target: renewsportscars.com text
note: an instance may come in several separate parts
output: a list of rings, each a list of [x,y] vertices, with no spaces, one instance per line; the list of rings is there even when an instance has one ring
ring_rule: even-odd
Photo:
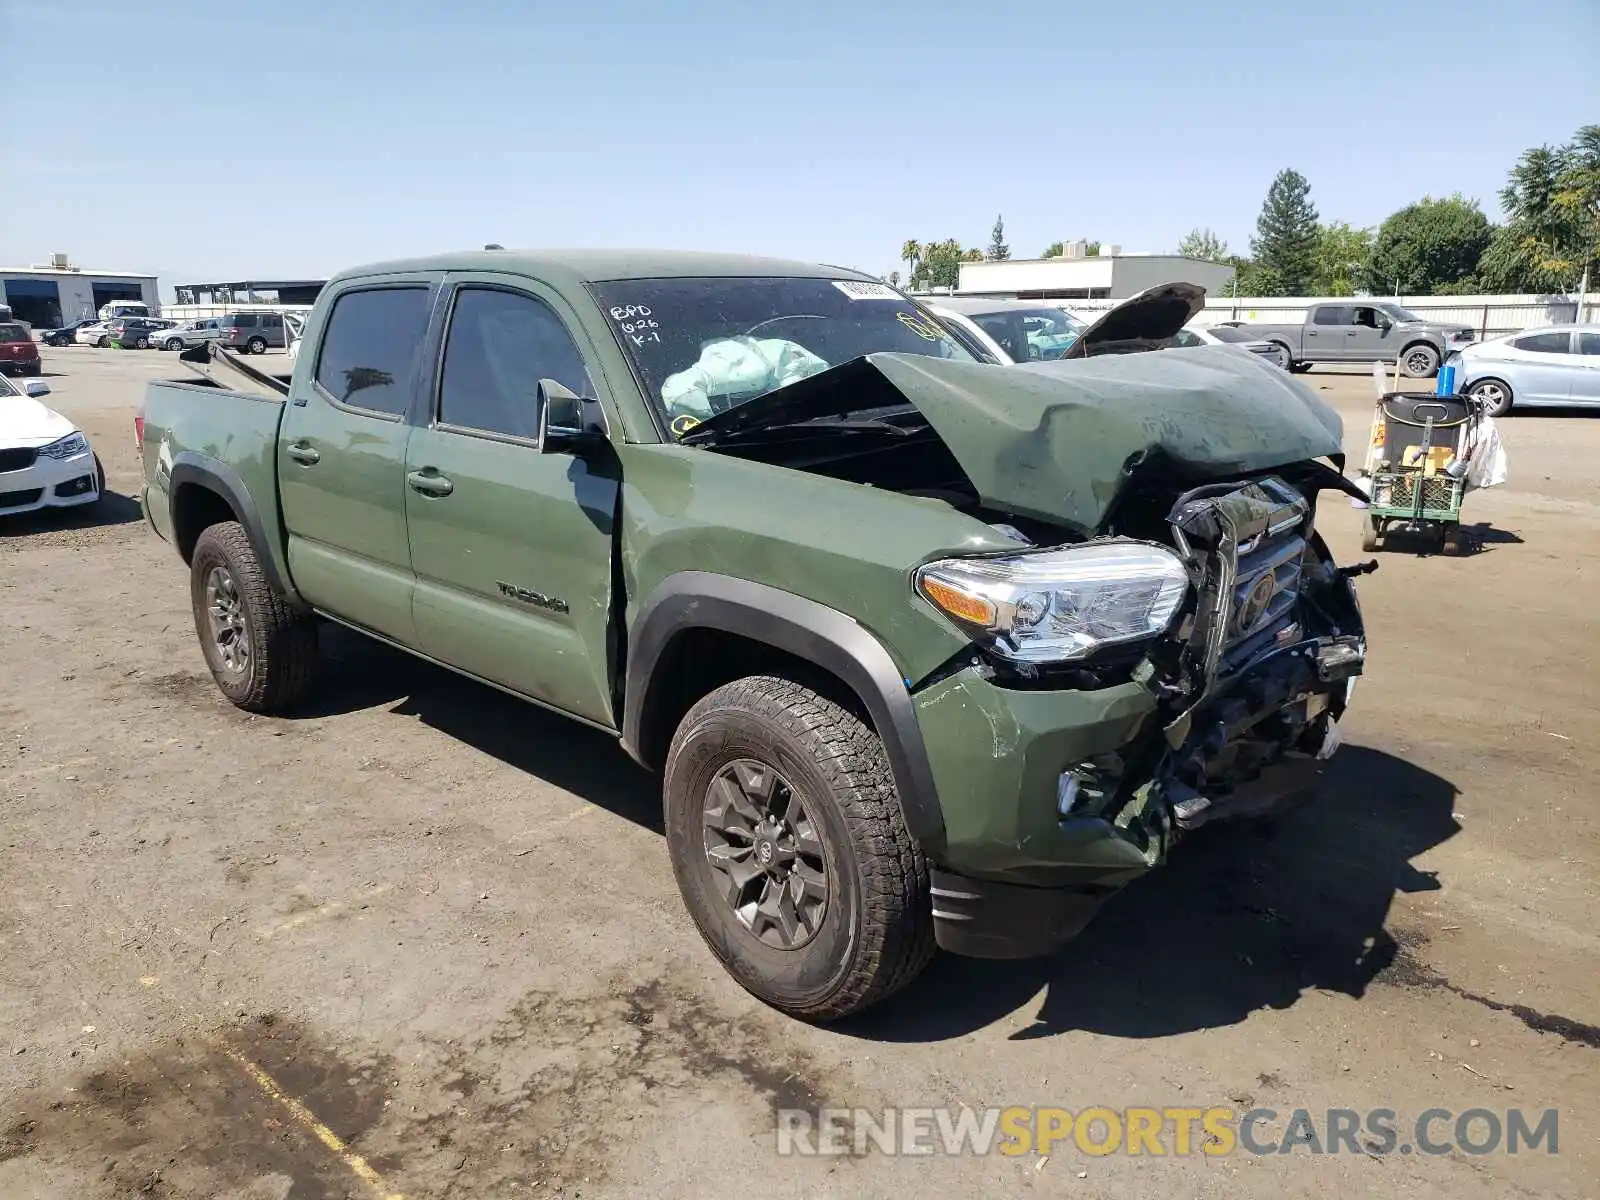
[[[778,1109],[775,1146],[780,1155],[860,1156],[872,1152],[897,1156],[1080,1153],[1085,1155],[1220,1156],[1243,1152],[1255,1155],[1320,1154],[1410,1155],[1559,1153],[1558,1109],[1540,1111],[1430,1108],[1409,1119],[1388,1108],[1323,1110],[1254,1108],[1242,1111],[1228,1107],[1089,1107],[1075,1111],[1056,1107],[961,1108],[866,1108]]]

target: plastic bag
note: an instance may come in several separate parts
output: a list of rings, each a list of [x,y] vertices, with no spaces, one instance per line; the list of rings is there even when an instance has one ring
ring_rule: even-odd
[[[755,396],[826,370],[828,364],[796,343],[782,339],[735,337],[708,341],[693,366],[665,378],[660,394],[671,418],[687,416],[702,420],[729,407],[728,396]]]
[[[1467,451],[1468,459],[1465,477],[1467,490],[1497,486],[1506,482],[1508,474],[1508,461],[1498,429],[1492,417],[1484,416],[1479,421],[1468,442]]]

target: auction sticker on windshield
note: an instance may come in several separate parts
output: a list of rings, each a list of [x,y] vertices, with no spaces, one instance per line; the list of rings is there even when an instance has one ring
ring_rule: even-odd
[[[833,280],[832,285],[852,300],[901,300],[899,294],[885,284],[865,281],[849,281]]]

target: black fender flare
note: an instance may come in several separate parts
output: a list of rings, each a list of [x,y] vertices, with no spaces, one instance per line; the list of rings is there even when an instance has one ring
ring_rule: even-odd
[[[885,648],[870,632],[844,613],[798,595],[758,583],[709,572],[684,571],[665,578],[641,608],[631,634],[624,689],[622,744],[629,754],[644,765],[641,737],[656,667],[675,636],[690,629],[713,629],[739,635],[800,657],[833,674],[855,693],[867,710],[886,751],[909,834],[923,844],[943,838],[944,824],[928,755],[908,685]]]
[[[181,486],[188,484],[198,485],[218,495],[229,505],[241,524],[271,585],[292,605],[298,608],[305,607],[297,591],[280,568],[277,560],[271,552],[267,531],[258,507],[244,482],[234,469],[220,460],[194,451],[181,451],[174,455],[168,476],[169,516],[174,534],[178,528],[176,506]]]

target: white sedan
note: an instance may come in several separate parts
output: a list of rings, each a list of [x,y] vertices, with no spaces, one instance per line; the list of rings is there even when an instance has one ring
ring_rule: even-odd
[[[0,518],[46,508],[86,506],[96,503],[104,492],[104,472],[87,438],[65,417],[41,403],[38,398],[51,392],[44,380],[28,380],[19,386],[0,376]]]

